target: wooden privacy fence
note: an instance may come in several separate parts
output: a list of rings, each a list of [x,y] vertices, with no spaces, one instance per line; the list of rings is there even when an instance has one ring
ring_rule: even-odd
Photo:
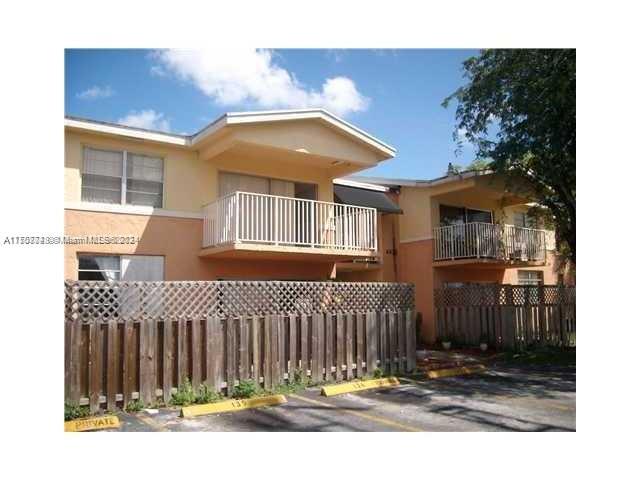
[[[230,394],[240,380],[252,380],[268,389],[297,376],[317,382],[346,380],[371,375],[376,368],[389,372],[408,372],[415,368],[415,350],[416,334],[413,285],[392,283],[282,282],[108,282],[68,281],[65,285],[65,400],[74,404],[88,404],[93,412],[105,405],[109,410],[139,398],[146,404],[170,400],[172,393],[186,377],[197,387],[201,383],[211,386],[214,391]]]
[[[576,338],[576,287],[554,286],[473,285],[459,287],[451,287],[435,290],[436,331],[439,338],[448,338],[456,345],[479,345],[481,339],[485,339],[492,347],[508,349],[522,349],[535,344],[542,345],[575,346]]]

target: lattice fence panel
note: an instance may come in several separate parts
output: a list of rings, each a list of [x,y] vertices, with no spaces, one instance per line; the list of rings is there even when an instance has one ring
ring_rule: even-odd
[[[213,315],[225,317],[235,317],[243,315],[296,314],[409,310],[414,308],[414,288],[412,284],[370,282],[287,282],[283,281],[139,282],[118,281],[114,282],[65,281],[65,315],[67,319],[96,320],[108,321],[113,319],[122,320],[129,318],[135,320],[169,318],[203,318]]]
[[[571,304],[575,302],[576,296],[575,287],[548,285],[542,286],[488,285],[470,285],[461,287],[449,287],[435,290],[435,307],[460,306],[483,306],[510,305],[523,306]]]

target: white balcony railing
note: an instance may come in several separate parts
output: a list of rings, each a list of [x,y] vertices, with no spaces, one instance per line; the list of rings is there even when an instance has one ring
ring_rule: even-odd
[[[547,231],[499,224],[479,223],[468,223],[464,224],[438,227],[434,229],[435,246],[434,255],[434,260],[448,260],[470,258],[483,258],[503,260],[528,261],[544,261],[546,253],[546,243]]]
[[[308,247],[310,248],[367,251],[377,251],[377,222],[376,209],[371,208],[294,198],[243,192],[235,192],[220,198],[204,207],[203,247],[242,243]]]

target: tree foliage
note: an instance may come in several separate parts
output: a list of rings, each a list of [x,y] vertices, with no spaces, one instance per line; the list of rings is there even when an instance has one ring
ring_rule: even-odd
[[[475,145],[478,157],[491,159],[488,167],[513,179],[523,180],[533,190],[538,203],[548,208],[553,217],[559,242],[563,243],[571,260],[575,263],[576,251],[576,50],[550,49],[506,50],[484,50],[477,56],[470,58],[463,63],[464,75],[469,82],[443,101],[446,108],[453,100],[457,101],[456,114],[457,123],[456,134]]]

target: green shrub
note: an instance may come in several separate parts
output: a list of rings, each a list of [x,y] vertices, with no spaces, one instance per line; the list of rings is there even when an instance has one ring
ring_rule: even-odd
[[[195,400],[195,403],[200,404],[213,403],[213,402],[221,400],[222,395],[217,392],[213,391],[208,385],[201,384],[198,389]]]
[[[172,394],[171,404],[178,406],[185,406],[190,405],[196,402],[196,394],[190,381],[189,378],[185,378],[182,383],[178,387],[177,392]]]
[[[133,413],[141,411],[144,407],[144,403],[140,399],[136,399],[134,400],[130,400],[125,407],[125,411]]]
[[[379,379],[384,377],[384,373],[380,368],[376,368],[373,372],[373,376],[375,379]]]
[[[90,412],[88,406],[82,406],[70,404],[65,402],[64,409],[64,420],[68,421],[83,417],[89,416]]]
[[[306,374],[300,369],[296,369],[294,373],[294,376],[293,383],[300,385],[306,385],[308,382],[308,378]]]
[[[241,399],[244,398],[250,398],[256,396],[260,392],[260,388],[254,381],[248,380],[243,380],[239,382],[239,385],[233,388],[232,397]]]

